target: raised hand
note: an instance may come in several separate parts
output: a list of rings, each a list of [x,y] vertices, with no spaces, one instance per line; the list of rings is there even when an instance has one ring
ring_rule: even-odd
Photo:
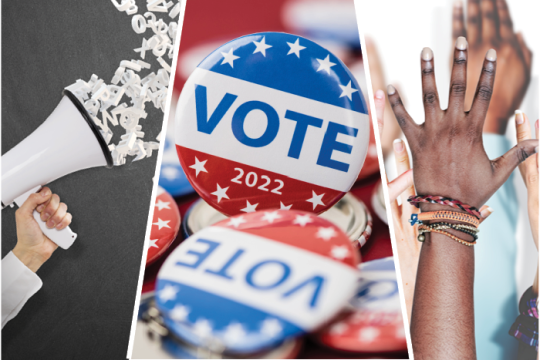
[[[465,90],[467,86],[467,72],[468,46],[465,38],[459,37],[456,41],[454,52],[454,62],[452,70],[448,110],[441,110],[434,74],[434,57],[431,49],[424,48],[421,55],[421,70],[425,116],[425,122],[418,126],[405,110],[398,93],[392,85],[388,86],[389,99],[397,120],[406,136],[412,153],[414,168],[414,180],[417,192],[422,195],[440,195],[456,199],[479,209],[506,180],[517,165],[536,151],[538,140],[528,140],[521,142],[502,156],[493,160],[489,159],[484,149],[482,137],[482,131],[493,91],[497,61],[496,50],[487,50],[482,66],[470,112],[465,112]],[[422,209],[439,209],[440,206],[433,204],[421,204]]]
[[[456,2],[453,13],[453,36],[455,41],[460,36],[466,37],[469,41],[468,60],[470,66],[467,78],[468,91],[465,100],[465,109],[469,109],[473,101],[474,95],[473,90],[480,73],[486,52],[490,49],[494,49],[497,53],[498,75],[493,87],[492,103],[487,114],[484,126],[484,132],[504,134],[507,127],[508,120],[521,103],[530,81],[532,57],[532,52],[527,46],[521,33],[514,33],[512,20],[505,0],[469,0],[467,4],[467,18],[465,22],[462,3]]]

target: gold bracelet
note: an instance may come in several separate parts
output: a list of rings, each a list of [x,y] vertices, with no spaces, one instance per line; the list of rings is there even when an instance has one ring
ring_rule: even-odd
[[[470,242],[461,239],[448,232],[441,230],[433,229],[425,225],[421,225],[417,228],[419,232],[418,241],[423,242],[425,241],[425,237],[423,234],[426,232],[433,232],[443,234],[460,243],[467,246],[472,246],[476,244],[476,241]]]

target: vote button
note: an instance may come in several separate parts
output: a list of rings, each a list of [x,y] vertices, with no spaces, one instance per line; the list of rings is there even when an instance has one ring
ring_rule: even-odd
[[[330,208],[349,190],[357,178],[367,153],[369,141],[369,119],[365,100],[355,78],[343,63],[329,51],[316,43],[299,36],[283,33],[266,32],[244,36],[224,44],[206,57],[187,80],[178,101],[175,123],[175,142],[180,162],[191,184],[204,200],[224,214],[229,216],[268,209],[300,210],[319,214]]]
[[[331,222],[306,212],[274,210],[235,216],[205,228],[188,238],[169,255],[159,272],[156,287],[156,307],[161,314],[165,326],[175,336],[185,342],[201,348],[222,349],[225,355],[246,355],[273,348],[288,340],[312,331],[327,322],[343,309],[355,293],[359,273],[357,269],[359,255],[347,235]]]

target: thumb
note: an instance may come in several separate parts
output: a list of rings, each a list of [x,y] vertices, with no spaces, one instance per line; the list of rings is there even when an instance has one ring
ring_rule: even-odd
[[[22,215],[26,215],[30,216],[32,213],[39,205],[47,203],[51,199],[52,193],[48,187],[44,187],[38,192],[30,195],[24,203],[20,207],[18,212]]]
[[[492,160],[492,163],[499,185],[505,182],[516,167],[530,156],[538,152],[538,147],[539,143],[537,139],[531,139],[527,140],[523,140],[499,158]]]

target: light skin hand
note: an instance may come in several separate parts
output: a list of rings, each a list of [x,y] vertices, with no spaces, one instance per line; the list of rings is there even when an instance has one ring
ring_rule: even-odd
[[[497,53],[497,58],[498,75],[494,84],[491,105],[487,114],[483,130],[488,133],[505,134],[509,118],[520,105],[523,99],[530,81],[531,74],[532,52],[527,46],[521,33],[514,33],[512,20],[505,0],[468,0],[467,5],[467,19],[464,18],[463,3],[459,1],[454,2],[453,19],[453,38],[455,42],[459,36],[466,37],[469,43],[468,57],[469,69],[467,80],[468,90],[465,99],[465,109],[469,109],[475,96],[473,90],[480,75],[486,52],[490,49],[495,49]]]
[[[530,157],[519,165],[519,170],[527,188],[527,195],[528,215],[534,242],[538,251],[539,212],[539,179],[538,158],[538,154]],[[530,123],[526,114],[520,112],[515,114],[516,133],[518,143],[532,138]],[[538,266],[533,286],[533,291],[538,295]],[[536,137],[538,140],[539,122],[538,119],[535,123]]]
[[[68,226],[71,222],[72,218],[71,214],[67,212],[67,206],[60,202],[58,195],[52,193],[49,188],[44,187],[37,193],[30,195],[28,198],[16,212],[17,243],[13,251],[14,255],[31,270],[35,272],[39,269],[44,262],[48,260],[58,245],[44,235],[33,216],[33,210],[40,212],[41,219],[47,222],[47,227],[61,230]]]

